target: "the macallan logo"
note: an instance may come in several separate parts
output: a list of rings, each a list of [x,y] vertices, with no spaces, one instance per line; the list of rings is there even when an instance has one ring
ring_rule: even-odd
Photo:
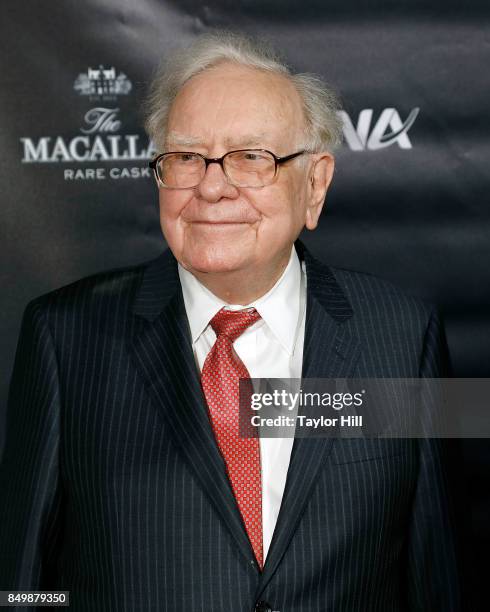
[[[128,95],[132,88],[132,83],[125,74],[121,72],[117,75],[115,67],[105,68],[102,64],[97,68],[89,67],[85,73],[80,73],[75,81],[73,86],[75,91],[84,96],[99,97],[107,98],[110,97],[116,97],[120,95]]]
[[[85,73],[79,74],[74,83],[73,88],[80,96],[85,96],[91,107],[84,113],[79,135],[69,138],[62,135],[41,137],[36,139],[25,137],[19,138],[22,149],[22,164],[63,164],[63,178],[67,180],[84,181],[89,180],[153,178],[147,162],[156,153],[153,145],[144,134],[126,134],[123,130],[123,122],[120,116],[120,108],[116,105],[117,96],[127,96],[132,91],[132,83],[124,73],[116,71],[115,66],[107,67],[101,65],[97,68],[89,67]],[[115,162],[114,165],[100,165],[100,162]]]
[[[349,115],[344,111],[340,111],[340,116],[343,122],[343,131],[345,140],[350,149],[354,151],[375,150],[387,147],[396,143],[401,149],[411,149],[412,145],[407,133],[413,124],[419,112],[419,108],[413,108],[404,122],[395,108],[385,108],[373,125],[373,109],[365,109],[360,112],[355,128]]]

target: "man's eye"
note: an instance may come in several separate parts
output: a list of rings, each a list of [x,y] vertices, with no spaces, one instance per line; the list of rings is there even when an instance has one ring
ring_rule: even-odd
[[[184,154],[177,155],[176,158],[179,162],[195,162],[199,160],[199,156],[196,155],[191,153],[182,153]]]
[[[254,153],[250,152],[244,154],[243,158],[248,161],[255,161],[259,160],[263,158],[263,156],[257,153]]]

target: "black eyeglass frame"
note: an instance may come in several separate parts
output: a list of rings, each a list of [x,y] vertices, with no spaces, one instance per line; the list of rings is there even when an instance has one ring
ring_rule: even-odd
[[[276,178],[278,166],[310,151],[303,150],[281,157],[266,149],[241,149],[229,151],[219,158],[208,158],[201,154],[195,152],[185,151],[172,151],[159,154],[154,159],[149,162],[149,166],[153,171],[158,184],[165,188],[172,189],[191,189],[197,186],[199,183],[191,187],[171,187],[165,184],[160,178],[157,171],[157,164],[164,156],[173,154],[196,155],[205,161],[205,173],[210,164],[215,163],[219,164],[228,182],[233,185],[230,181],[230,179],[226,173],[224,166],[224,159],[231,154],[241,152],[258,152],[270,154],[274,160],[275,164],[274,174],[271,183]]]

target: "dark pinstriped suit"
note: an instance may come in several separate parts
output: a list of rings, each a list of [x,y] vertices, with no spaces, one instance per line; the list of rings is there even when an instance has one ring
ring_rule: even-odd
[[[145,610],[222,612],[251,611],[258,599],[283,612],[426,610],[447,612],[460,609],[456,556],[448,518],[438,445],[432,441],[296,439],[281,510],[263,575],[259,574],[213,438],[201,392],[174,257],[167,251],[149,264],[95,275],[32,301],[25,311],[11,387],[8,434],[1,477],[0,526],[0,589],[60,588],[71,591],[71,610],[93,612]],[[303,377],[401,377],[438,376],[441,366],[442,342],[437,319],[427,307],[380,280],[361,274],[327,268],[304,252],[308,280]]]

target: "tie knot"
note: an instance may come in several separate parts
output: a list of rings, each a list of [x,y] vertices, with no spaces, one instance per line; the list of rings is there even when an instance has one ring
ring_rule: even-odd
[[[211,319],[210,324],[217,336],[224,335],[228,337],[232,342],[238,338],[246,329],[260,319],[260,315],[255,308],[251,308],[237,311],[226,310],[223,308]]]

